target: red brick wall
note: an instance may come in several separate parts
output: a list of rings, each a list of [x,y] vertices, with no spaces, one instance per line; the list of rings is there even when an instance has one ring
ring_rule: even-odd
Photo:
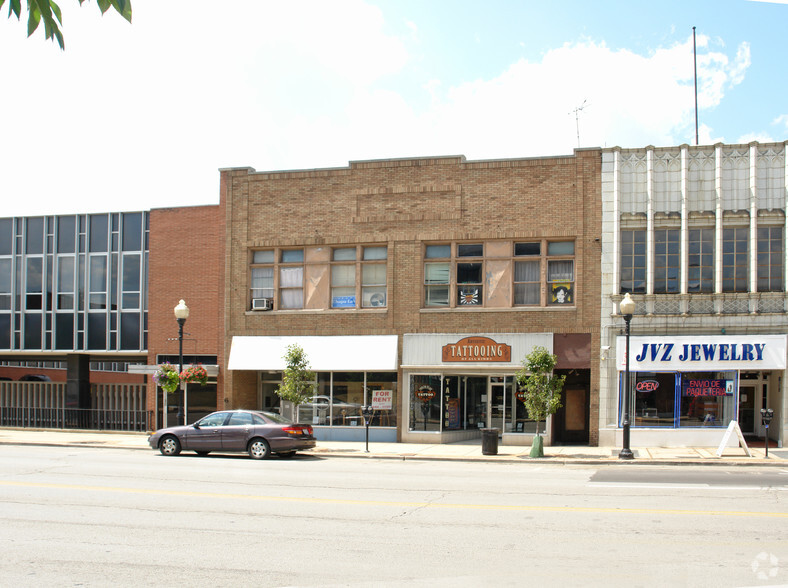
[[[172,310],[183,298],[191,311],[184,327],[184,355],[201,354],[218,355],[220,366],[223,362],[224,348],[224,334],[221,313],[224,295],[224,208],[220,205],[184,208],[155,209],[150,212],[148,331],[148,364],[155,364],[157,354],[178,355],[178,326]],[[222,407],[222,386],[220,369],[217,406]],[[154,394],[148,394],[148,410],[154,410]],[[149,377],[150,390],[155,390]]]

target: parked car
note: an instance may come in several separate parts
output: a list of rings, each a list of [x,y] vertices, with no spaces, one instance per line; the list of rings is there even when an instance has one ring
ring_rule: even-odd
[[[40,374],[26,374],[19,378],[19,381],[38,382],[48,382],[52,380],[49,376]]]
[[[297,451],[315,447],[316,443],[311,426],[295,423],[277,414],[261,411],[233,410],[213,412],[190,425],[170,427],[159,430],[149,437],[149,444],[166,456],[176,456],[183,450],[191,450],[203,456],[211,452],[246,452],[254,459],[265,459],[273,453],[285,457],[292,457]]]

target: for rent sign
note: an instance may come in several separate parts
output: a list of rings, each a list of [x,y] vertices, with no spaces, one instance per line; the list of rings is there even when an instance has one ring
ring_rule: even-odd
[[[378,410],[388,410],[392,409],[393,403],[393,390],[372,390],[372,400],[371,404],[373,409]]]

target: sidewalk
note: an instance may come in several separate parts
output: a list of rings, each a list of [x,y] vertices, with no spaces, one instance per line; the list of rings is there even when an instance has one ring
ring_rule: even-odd
[[[753,457],[748,457],[743,448],[725,447],[721,457],[716,457],[717,447],[655,448],[632,447],[635,460],[625,461],[617,459],[620,448],[606,447],[570,446],[545,447],[545,458],[530,458],[528,446],[499,446],[497,455],[483,455],[480,439],[469,442],[442,444],[383,443],[370,443],[368,454],[364,442],[318,441],[316,449],[302,453],[322,457],[371,458],[384,458],[406,460],[442,460],[553,464],[584,464],[588,465],[617,464],[683,465],[766,465],[788,467],[788,449],[769,448],[769,457],[765,458],[765,448],[750,448]],[[116,448],[152,450],[148,444],[146,433],[0,428],[0,445],[25,445]]]

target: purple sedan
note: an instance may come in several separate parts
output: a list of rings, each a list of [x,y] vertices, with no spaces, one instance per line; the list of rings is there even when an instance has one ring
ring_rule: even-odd
[[[149,444],[166,456],[176,456],[183,450],[191,450],[202,456],[212,452],[246,452],[254,459],[265,459],[273,453],[283,457],[292,457],[297,451],[315,447],[316,443],[311,425],[296,424],[279,415],[269,412],[242,410],[213,412],[192,424],[165,428],[157,431],[149,437]]]

